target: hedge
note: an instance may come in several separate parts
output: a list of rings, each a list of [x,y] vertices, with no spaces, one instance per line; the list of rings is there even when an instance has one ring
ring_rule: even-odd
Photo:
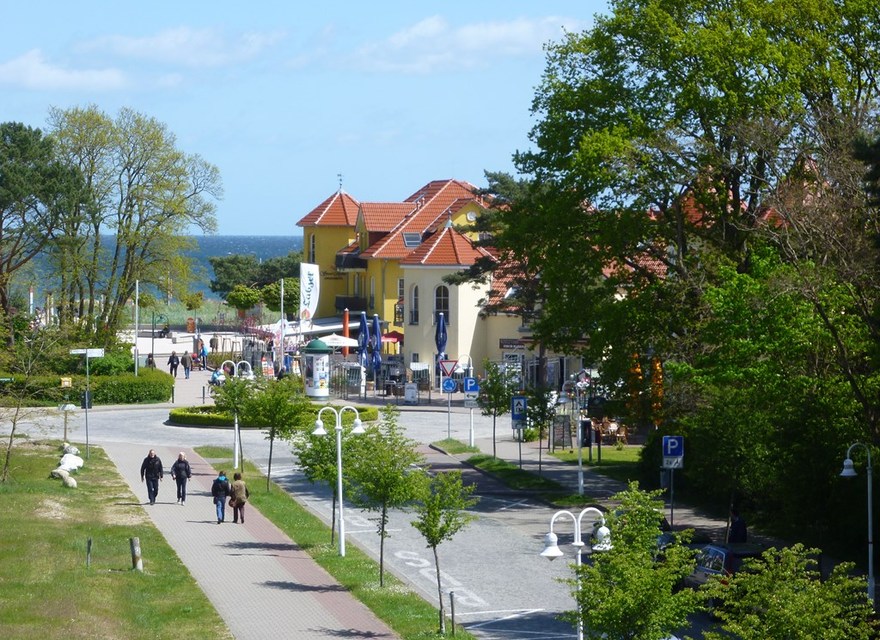
[[[169,422],[179,425],[192,426],[234,426],[234,416],[217,411],[214,406],[200,406],[175,408],[169,412]],[[362,421],[367,422],[378,420],[378,407],[356,407]],[[349,410],[343,413],[343,423],[350,424],[354,421],[354,416]],[[252,424],[248,424],[246,420],[239,420],[239,428],[259,428]],[[314,405],[314,417],[323,406]]]
[[[89,385],[93,405],[135,404],[168,402],[171,397],[174,384],[173,377],[162,371],[142,368],[137,376],[131,373],[104,376],[96,375],[89,375]],[[7,404],[24,395],[26,404],[33,406],[52,406],[67,402],[79,404],[86,389],[86,376],[73,374],[62,376],[57,375],[25,377],[11,374],[0,374],[0,404]],[[61,387],[61,377],[71,379],[71,387]]]

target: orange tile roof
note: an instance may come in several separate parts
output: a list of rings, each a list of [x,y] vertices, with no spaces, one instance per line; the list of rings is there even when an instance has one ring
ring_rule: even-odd
[[[430,235],[421,245],[400,261],[401,266],[411,266],[415,265],[440,267],[445,266],[463,267],[473,265],[479,258],[490,257],[490,253],[479,247],[475,247],[468,237],[456,231],[450,226],[444,226],[436,232]]]
[[[368,232],[390,232],[397,224],[414,210],[414,204],[406,202],[379,203],[375,202],[365,202],[360,204],[360,211],[364,218],[364,222]]]
[[[412,250],[404,245],[403,232],[422,233],[435,228],[452,213],[450,207],[455,206],[456,210],[462,206],[464,201],[476,201],[482,204],[482,200],[474,195],[475,187],[463,181],[453,180],[431,181],[405,200],[415,204],[416,208],[403,219],[383,238],[364,251],[362,256],[372,258],[400,259],[406,257]]]
[[[303,227],[312,226],[330,226],[355,227],[359,202],[347,193],[340,189],[297,222],[297,226]]]

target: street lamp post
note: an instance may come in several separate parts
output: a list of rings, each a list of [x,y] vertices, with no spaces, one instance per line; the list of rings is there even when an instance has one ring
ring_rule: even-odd
[[[545,547],[540,555],[551,561],[564,555],[558,546],[558,538],[552,529],[557,518],[564,515],[570,517],[574,524],[574,532],[573,545],[577,548],[576,558],[577,592],[581,591],[580,576],[580,569],[582,562],[581,556],[584,544],[582,537],[582,520],[585,514],[589,512],[598,515],[601,524],[596,533],[597,543],[591,546],[592,551],[606,551],[612,548],[610,530],[606,527],[604,515],[600,510],[594,507],[585,507],[577,517],[571,512],[566,510],[560,510],[553,515],[550,522],[550,531],[545,537]],[[577,640],[583,640],[583,623],[579,610],[577,616]]]
[[[351,433],[359,435],[365,433],[357,409],[351,406],[344,406],[338,410],[330,406],[325,406],[319,410],[312,435],[319,436],[328,435],[320,416],[325,411],[330,411],[335,415],[336,421],[335,431],[336,435],[337,481],[337,491],[339,534],[339,553],[340,557],[345,557],[345,538],[343,497],[342,436],[342,414],[347,410],[353,411],[356,417]]]
[[[870,448],[865,444],[857,442],[849,446],[840,476],[843,477],[857,477],[851,457],[852,450],[857,447],[863,447],[867,455],[867,515],[868,567],[868,598],[872,608],[875,606],[875,590],[874,569],[872,503],[872,463],[871,459]]]

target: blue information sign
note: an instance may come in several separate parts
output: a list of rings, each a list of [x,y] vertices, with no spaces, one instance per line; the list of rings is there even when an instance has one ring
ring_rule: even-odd
[[[463,380],[463,389],[465,393],[479,393],[479,387],[477,379],[474,377],[465,377]]]
[[[517,395],[512,397],[511,412],[512,421],[518,421],[526,419],[527,400],[526,396],[521,396]]]
[[[452,393],[456,391],[457,386],[456,379],[449,377],[443,378],[442,388],[443,392],[448,393]]]

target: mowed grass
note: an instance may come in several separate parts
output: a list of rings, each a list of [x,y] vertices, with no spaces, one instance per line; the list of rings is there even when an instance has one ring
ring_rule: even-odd
[[[57,640],[222,639],[232,638],[219,615],[152,523],[102,450],[93,446],[85,467],[74,475],[79,485],[76,489],[65,488],[60,480],[48,477],[60,457],[60,442],[19,441],[14,444],[9,481],[0,486],[0,635],[4,640],[33,639]],[[144,572],[133,571],[129,540],[138,537],[144,557]],[[91,562],[87,568],[88,539],[92,539]]]
[[[349,541],[344,559],[338,555],[338,539],[331,543],[331,530],[322,520],[297,502],[283,489],[270,481],[268,488],[266,478],[255,466],[245,459],[242,473],[250,491],[249,503],[287,535],[356,598],[361,601],[404,640],[426,640],[439,638],[439,610],[389,572],[386,564],[383,587],[379,585],[379,564]],[[230,473],[232,468],[232,450],[215,447],[197,447],[196,451],[210,462],[216,470],[223,469]],[[456,626],[454,636],[461,640],[475,640],[462,627]],[[451,622],[447,620],[447,637],[453,634]],[[445,612],[450,615],[448,601]]]

